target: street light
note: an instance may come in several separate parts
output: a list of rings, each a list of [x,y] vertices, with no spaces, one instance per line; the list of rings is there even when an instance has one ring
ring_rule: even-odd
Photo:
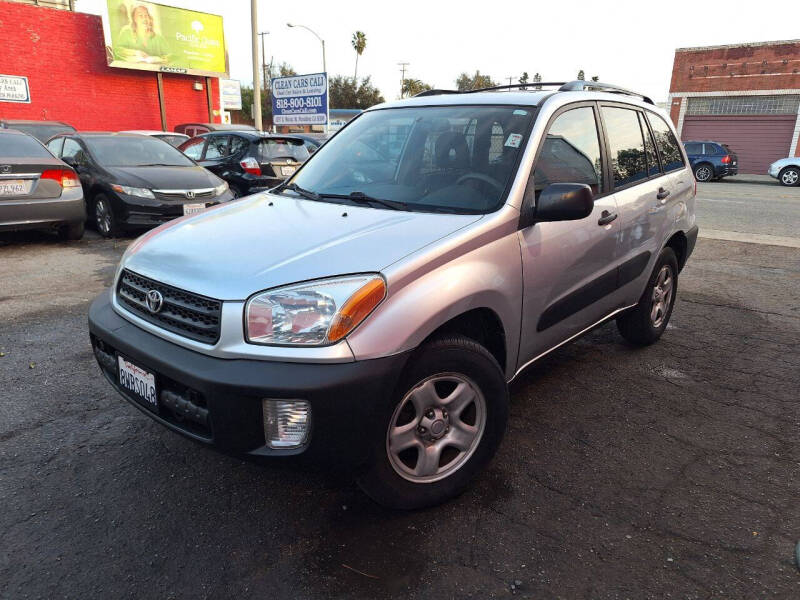
[[[305,29],[310,32],[321,42],[322,50],[323,71],[326,77],[326,89],[329,89],[328,82],[328,77],[326,65],[325,48],[325,42],[320,35],[315,32],[315,31],[304,25],[294,24],[290,23],[286,23],[287,27],[292,28],[296,27]],[[326,115],[325,132],[328,133],[329,110]]]

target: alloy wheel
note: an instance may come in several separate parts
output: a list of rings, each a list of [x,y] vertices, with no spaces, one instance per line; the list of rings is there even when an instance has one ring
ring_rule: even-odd
[[[781,176],[781,180],[785,185],[792,186],[796,184],[800,178],[799,172],[793,169],[787,169]]]
[[[479,444],[485,429],[487,409],[486,400],[477,385],[464,375],[453,373],[441,373],[428,378],[414,386],[404,397],[395,410],[389,425],[386,440],[387,453],[392,467],[402,478],[415,483],[426,483],[438,481],[452,474],[467,462]]]
[[[697,169],[695,174],[697,181],[705,182],[711,179],[712,175],[711,169],[707,166],[702,166]]]
[[[112,222],[112,218],[109,207],[104,199],[100,199],[96,202],[95,209],[95,221],[99,232],[104,236],[108,235],[111,230]]]
[[[650,315],[651,323],[654,328],[658,329],[663,323],[671,303],[673,291],[673,275],[669,265],[663,265],[660,270],[653,288],[652,299],[652,305]]]

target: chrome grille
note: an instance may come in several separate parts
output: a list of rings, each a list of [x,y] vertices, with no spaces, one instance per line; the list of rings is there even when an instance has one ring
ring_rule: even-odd
[[[116,296],[119,304],[140,318],[172,332],[203,343],[213,344],[218,341],[220,334],[221,301],[190,293],[152,280],[125,269],[120,276],[116,291]],[[162,310],[154,314],[148,308],[146,300],[147,292],[157,290],[163,298]]]
[[[183,190],[153,190],[154,194],[160,199],[181,201],[206,199],[214,197],[214,188],[209,189]],[[190,198],[187,194],[190,192],[194,195]]]

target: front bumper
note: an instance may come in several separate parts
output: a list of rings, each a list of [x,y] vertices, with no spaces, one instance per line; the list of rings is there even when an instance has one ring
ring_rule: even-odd
[[[775,165],[771,165],[768,170],[768,175],[772,177],[777,179],[780,171],[780,167],[776,167]]]
[[[123,210],[119,217],[120,224],[125,227],[140,228],[157,226],[177,218],[184,216],[183,204],[204,204],[209,207],[235,199],[229,190],[222,194],[212,198],[182,201],[165,201],[145,199],[132,196],[118,195],[123,206]]]
[[[103,375],[120,394],[146,414],[167,427],[196,440],[214,445],[227,452],[261,455],[300,455],[315,462],[351,467],[359,466],[368,456],[371,436],[375,432],[381,408],[389,401],[409,353],[371,360],[346,363],[296,363],[242,359],[222,359],[195,352],[169,342],[132,324],[113,310],[108,291],[94,299],[89,311],[89,327],[92,346]],[[262,402],[263,398],[282,399],[303,399],[310,403],[312,411],[312,427],[309,442],[300,449],[277,450],[267,447],[263,427]],[[116,367],[117,353],[155,374],[159,394],[157,414],[147,409],[119,385]]]

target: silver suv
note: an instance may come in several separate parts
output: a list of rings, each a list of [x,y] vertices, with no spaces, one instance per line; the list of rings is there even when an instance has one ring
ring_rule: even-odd
[[[532,362],[612,318],[627,341],[641,346],[655,342],[666,329],[675,300],[679,273],[695,246],[695,179],[669,120],[645,97],[599,83],[538,84],[547,89],[461,93],[438,91],[372,108],[354,119],[279,187],[166,224],[133,242],[123,256],[111,290],[94,300],[89,317],[92,346],[104,376],[126,399],[168,428],[228,451],[353,467],[363,489],[381,504],[405,509],[434,505],[459,494],[494,455],[506,429],[510,382]]]

